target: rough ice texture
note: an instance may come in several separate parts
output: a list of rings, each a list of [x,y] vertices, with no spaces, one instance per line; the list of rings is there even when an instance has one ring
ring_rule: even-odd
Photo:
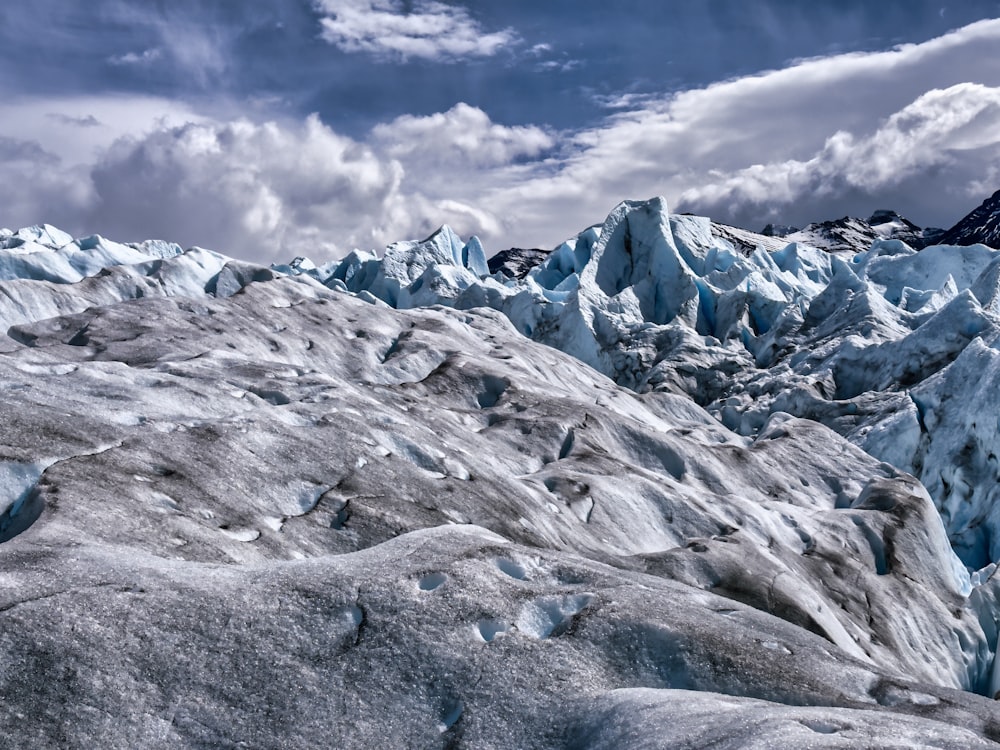
[[[0,480],[0,695],[6,742],[15,747],[515,747],[524,748],[799,747],[992,747],[1000,735],[997,669],[997,477],[998,279],[996,252],[985,248],[913,250],[898,240],[877,240],[869,250],[845,259],[796,243],[744,252],[705,218],[670,215],[663,200],[623,203],[604,222],[557,248],[522,280],[490,277],[479,241],[462,242],[451,230],[319,268],[304,260],[268,269],[162,243],[122,246],[103,240],[77,242],[48,226],[17,233],[38,257],[0,285],[5,342],[0,348]]]

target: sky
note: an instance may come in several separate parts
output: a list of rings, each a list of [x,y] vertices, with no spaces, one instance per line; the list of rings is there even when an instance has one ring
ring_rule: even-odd
[[[1000,187],[1000,2],[996,0],[547,0],[89,0],[4,0],[0,14],[0,225],[12,228],[47,222],[79,236],[97,233],[121,241],[162,238],[260,262],[281,262],[302,254],[320,262],[405,239],[421,239],[445,222],[465,237],[477,234],[491,253],[511,246],[548,248],[598,222],[620,201],[664,195],[671,208],[758,230],[770,221],[796,225],[891,207],[922,226],[950,226]]]

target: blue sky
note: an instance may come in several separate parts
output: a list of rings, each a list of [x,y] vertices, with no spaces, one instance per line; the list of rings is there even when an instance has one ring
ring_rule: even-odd
[[[0,38],[6,53],[0,72],[0,224],[12,227],[46,221],[78,234],[98,232],[117,239],[166,238],[256,260],[280,260],[302,253],[320,260],[427,234],[442,222],[482,237],[490,252],[510,246],[551,246],[602,218],[619,200],[663,194],[671,206],[757,229],[770,220],[796,224],[893,207],[922,224],[950,225],[1000,186],[1000,2],[724,0],[628,1],[262,0],[251,2],[93,0],[85,5],[61,0],[8,0],[0,9]]]

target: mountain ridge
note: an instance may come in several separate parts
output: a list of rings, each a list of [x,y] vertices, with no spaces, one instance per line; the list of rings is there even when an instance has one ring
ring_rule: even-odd
[[[713,222],[713,234],[730,242],[748,254],[759,246],[774,252],[789,242],[801,242],[830,252],[852,254],[867,250],[876,239],[900,239],[916,250],[938,244],[965,246],[975,244],[985,244],[995,248],[1000,246],[1000,189],[992,197],[948,230],[935,227],[922,228],[891,209],[876,209],[868,219],[847,216],[837,219],[810,223],[803,228],[771,223],[758,232],[745,228]],[[540,249],[527,250],[513,248],[491,255],[491,273],[509,265],[504,275],[520,279],[535,265],[543,261],[549,251]]]
[[[1000,244],[1000,189],[945,233],[939,241],[943,244],[966,245],[979,243],[994,247]]]

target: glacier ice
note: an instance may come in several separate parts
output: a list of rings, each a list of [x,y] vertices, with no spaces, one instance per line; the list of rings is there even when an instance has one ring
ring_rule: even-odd
[[[918,252],[899,239],[886,239],[899,217],[889,216],[867,250],[845,258],[793,240],[777,251],[760,247],[744,255],[704,217],[671,215],[662,198],[621,203],[600,228],[591,228],[557,248],[521,281],[480,276],[473,282],[456,249],[463,243],[445,231],[451,257],[439,249],[438,234],[423,243],[406,243],[407,253],[420,255],[418,291],[388,294],[375,282],[366,290],[397,307],[436,304],[465,308],[488,306],[503,312],[521,333],[573,355],[625,386],[639,391],[664,390],[689,396],[742,434],[753,435],[773,412],[786,412],[821,421],[873,454],[927,480],[954,542],[968,565],[977,568],[1000,556],[1000,529],[988,516],[993,500],[962,489],[968,480],[950,475],[958,457],[927,453],[940,420],[905,415],[929,408],[927,380],[941,371],[952,393],[963,388],[961,353],[972,344],[975,352],[997,339],[999,252],[985,246],[931,246]],[[951,432],[936,442],[961,452],[965,435],[975,431],[975,406],[986,394],[950,402],[966,408],[950,413]],[[437,279],[462,274],[463,283],[430,285],[422,280],[429,275]],[[982,471],[971,484],[988,494],[993,484]],[[989,444],[983,448],[984,462],[995,452]],[[338,271],[342,276],[353,261],[349,258]]]
[[[888,235],[853,256],[723,228],[703,217],[675,215],[656,199],[622,203],[603,222],[560,245],[522,278],[490,274],[482,244],[444,228],[428,238],[318,266],[302,258],[271,269],[160,241],[122,245],[96,236],[79,241],[44,225],[0,236],[0,316],[7,334],[0,352],[0,474],[7,520],[0,528],[0,714],[18,746],[513,747],[810,746],[868,747],[889,741],[937,747],[992,747],[999,738],[998,670],[1000,519],[997,510],[998,252],[982,246],[915,249]]]

